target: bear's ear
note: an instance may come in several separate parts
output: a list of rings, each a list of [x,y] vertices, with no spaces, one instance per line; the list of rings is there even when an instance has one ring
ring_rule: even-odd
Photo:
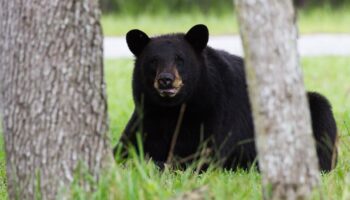
[[[131,30],[127,33],[126,38],[127,44],[130,50],[135,56],[139,56],[142,51],[146,45],[147,45],[150,40],[150,38],[143,32],[137,29],[132,29],[134,30]]]
[[[202,51],[207,45],[209,34],[208,28],[204,25],[203,24],[199,24],[194,26],[186,33],[185,38],[194,48],[194,49],[198,51]]]

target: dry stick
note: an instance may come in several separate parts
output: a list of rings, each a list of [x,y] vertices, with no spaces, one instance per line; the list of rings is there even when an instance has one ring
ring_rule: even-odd
[[[197,152],[195,153],[190,155],[186,157],[185,157],[178,161],[178,163],[183,164],[181,163],[186,163],[188,161],[196,158],[200,156],[201,154],[201,152]]]
[[[186,104],[182,104],[181,107],[178,120],[176,126],[174,134],[171,141],[171,144],[169,152],[166,163],[169,164],[170,164],[170,163],[173,158],[173,154],[174,148],[178,137],[178,133],[179,135],[181,125],[185,110],[186,106]]]

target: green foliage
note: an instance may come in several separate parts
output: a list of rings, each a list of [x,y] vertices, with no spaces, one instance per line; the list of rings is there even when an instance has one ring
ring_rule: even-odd
[[[150,0],[146,1],[140,0],[100,0],[101,10],[106,13],[114,13],[130,15],[134,16],[147,13],[157,15],[167,13],[177,14],[184,13],[189,13],[198,12],[207,14],[210,13],[214,13],[219,14],[225,12],[232,12],[233,8],[233,0],[171,0],[167,1],[163,0]],[[324,7],[339,8],[345,5],[350,5],[350,0],[292,0],[298,8],[307,9],[321,8]]]
[[[171,13],[167,13],[157,15],[142,13],[136,16],[120,14],[107,14],[102,16],[102,25],[105,36],[114,36],[119,35],[123,36],[131,29],[137,28],[143,30],[151,35],[173,32],[184,32],[186,31],[195,24],[202,23],[206,24],[208,26],[211,35],[238,34],[238,25],[236,17],[233,12],[224,12],[220,14],[184,13],[179,14]],[[320,8],[309,10],[302,10],[298,12],[298,25],[301,33],[322,33],[326,32],[346,33],[350,33],[350,28],[349,24],[350,20],[350,5],[345,7],[340,8],[335,11],[328,7]]]
[[[338,8],[345,5],[349,5],[350,4],[350,0],[293,0],[296,2],[301,2],[301,6],[302,5],[307,8],[314,8],[325,7],[325,6],[334,8]]]
[[[105,12],[110,12],[129,15],[133,15],[133,16],[146,13],[155,15],[167,13],[187,13],[189,12],[214,13],[231,12],[233,8],[233,0],[173,0],[169,1],[159,0],[150,0],[146,1],[140,0],[101,0],[100,2],[102,10]]]
[[[329,32],[340,33],[346,33],[346,34],[350,33],[350,28],[349,24],[350,20],[350,4],[337,9],[333,9],[329,7],[325,7],[317,8],[310,10],[302,10],[298,12],[298,19],[297,23],[299,27],[300,33],[325,33]]]

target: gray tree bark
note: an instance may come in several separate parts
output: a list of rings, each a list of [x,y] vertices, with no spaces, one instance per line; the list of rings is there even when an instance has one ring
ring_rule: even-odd
[[[69,187],[78,166],[86,167],[91,174],[97,178],[100,170],[112,157],[107,138],[108,120],[103,65],[102,31],[99,21],[100,15],[97,0],[0,0],[0,94],[1,110],[6,150],[8,189],[10,199],[32,199],[36,198],[55,199],[63,187]]]
[[[299,66],[299,58],[297,50],[297,29],[295,24],[296,18],[291,0],[236,0],[235,2],[245,54],[246,72],[249,92],[253,113],[259,164],[262,174],[263,189],[264,199],[301,199],[308,198],[314,188],[318,186],[320,180],[314,140],[312,135],[311,120],[301,70]]]

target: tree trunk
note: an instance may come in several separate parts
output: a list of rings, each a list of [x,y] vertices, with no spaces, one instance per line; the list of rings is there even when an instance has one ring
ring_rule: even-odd
[[[315,187],[318,187],[320,181],[314,140],[312,134],[310,114],[303,82],[302,74],[299,64],[299,59],[297,49],[297,29],[295,23],[296,18],[291,0],[235,0],[245,54],[246,70],[249,92],[253,113],[259,164],[262,175],[264,199],[300,199],[307,198]]]
[[[0,56],[0,97],[6,152],[9,199],[32,199],[36,198],[55,199],[63,187],[67,187],[72,181],[78,166],[85,168],[97,179],[100,170],[112,155],[108,147],[107,132],[108,127],[106,98],[103,65],[102,33],[99,21],[100,13],[96,0],[0,0]]]

